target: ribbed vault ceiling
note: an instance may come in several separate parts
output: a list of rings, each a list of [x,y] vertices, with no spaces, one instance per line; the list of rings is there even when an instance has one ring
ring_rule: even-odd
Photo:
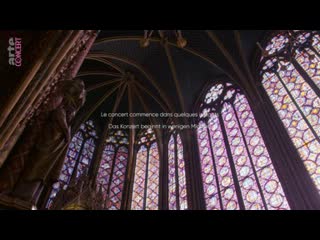
[[[259,52],[256,43],[263,41],[268,32],[264,30],[241,30],[237,31],[231,30],[212,30],[210,37],[206,31],[194,30],[182,30],[183,36],[188,42],[186,47],[182,49],[177,46],[173,37],[169,37],[167,53],[157,34],[154,34],[149,46],[145,48],[140,47],[139,41],[143,36],[143,30],[137,31],[101,31],[97,39],[79,72],[79,78],[84,80],[87,91],[87,100],[85,106],[79,111],[77,119],[79,123],[91,116],[97,120],[100,126],[106,123],[107,119],[99,117],[101,112],[129,112],[129,102],[132,103],[131,112],[158,112],[173,111],[178,112],[191,111],[202,89],[208,82],[221,77],[228,78],[237,83],[240,78],[244,79],[243,74],[249,69],[254,71],[254,59]],[[176,83],[169,59],[168,50],[171,57],[176,75]],[[112,122],[128,123],[128,119],[116,119]],[[118,103],[117,109],[114,107]]]

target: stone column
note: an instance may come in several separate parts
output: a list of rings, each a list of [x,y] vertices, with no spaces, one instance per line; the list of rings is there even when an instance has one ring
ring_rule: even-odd
[[[181,132],[181,139],[183,144],[186,173],[187,192],[188,200],[188,209],[196,210],[205,209],[205,203],[203,189],[201,171],[200,157],[199,153],[196,129],[192,128],[193,129],[186,129]]]
[[[267,94],[261,85],[259,89],[260,91],[254,94],[259,94],[263,101],[260,101],[256,98],[252,97],[253,101],[249,101],[262,136],[268,149],[271,158],[276,171],[285,193],[291,209],[307,210],[316,209],[320,209],[320,198],[319,193],[304,165],[284,126]],[[249,93],[252,95],[255,93]]]

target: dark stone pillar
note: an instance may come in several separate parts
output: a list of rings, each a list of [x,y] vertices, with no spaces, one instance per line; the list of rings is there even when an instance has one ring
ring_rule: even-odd
[[[314,209],[320,209],[320,197],[317,189],[303,163],[296,149],[274,107],[263,87],[259,86],[259,93],[262,101],[256,100],[259,98],[250,98],[255,100],[249,101],[255,116],[257,124],[261,132],[261,134],[269,151],[270,156],[281,183],[291,209],[307,210]]]
[[[167,131],[163,135],[163,151],[162,155],[163,157],[161,162],[160,163],[160,178],[161,182],[160,186],[161,198],[160,203],[161,209],[166,210],[170,209],[169,208],[168,199],[168,154],[168,143],[170,135]]]
[[[200,157],[199,152],[197,138],[197,134],[196,129],[186,129],[181,132],[181,139],[183,144],[184,150],[184,154],[186,173],[187,192],[188,200],[188,209],[195,210],[205,209],[205,203],[203,189],[201,171]]]

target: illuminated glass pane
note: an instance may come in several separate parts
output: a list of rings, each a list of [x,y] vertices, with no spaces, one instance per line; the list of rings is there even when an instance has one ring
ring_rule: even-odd
[[[113,173],[110,188],[108,207],[108,209],[115,209],[119,210],[121,206],[122,195],[123,187],[125,179],[126,169],[127,164],[128,152],[127,148],[122,146],[118,149],[114,165]]]
[[[280,62],[280,67],[271,71],[264,67],[267,72],[262,72],[262,83],[265,90],[269,96],[292,141],[297,149],[312,179],[320,191],[320,146],[319,142],[320,130],[319,112],[320,108],[320,101],[319,97],[316,93],[317,88],[320,88],[320,64],[319,51],[320,49],[319,34],[313,32],[312,36],[310,32],[304,31],[295,31],[299,33],[296,38],[292,40],[291,46],[295,47],[294,50],[296,54],[294,57],[306,73],[302,75],[306,77],[307,74],[317,87],[309,85],[307,81],[301,76],[299,71],[289,62],[280,61],[274,57],[271,58],[273,63]],[[266,48],[273,48],[271,42]],[[272,38],[270,42],[275,41]]]
[[[83,172],[88,170],[90,163],[92,159],[95,146],[94,138],[95,139],[97,138],[96,133],[94,126],[93,121],[90,120],[85,123],[81,125],[79,131],[74,135],[68,148],[67,152],[60,174],[59,178],[59,182],[54,184],[49,198],[47,204],[47,208],[50,208],[53,201],[57,194],[62,188],[66,189],[70,182],[72,176],[75,172],[78,178]],[[77,167],[77,169],[74,168]]]
[[[304,50],[306,51],[301,51],[297,53],[296,59],[298,62],[308,74],[319,88],[320,88],[320,59],[312,50],[308,49]]]
[[[319,111],[320,105],[320,99],[294,68],[291,64],[287,64],[287,71],[279,71],[280,80],[274,73],[265,73],[263,76],[263,85],[287,131],[298,151],[308,170],[311,162],[318,167],[320,166],[317,161],[320,157],[320,149],[312,146],[319,146],[319,141],[318,140],[320,133]],[[320,185],[318,180],[320,177],[320,171],[308,171],[320,191]],[[313,147],[309,149],[307,146]]]
[[[246,98],[242,95],[237,95],[236,99],[234,104],[236,113],[239,119],[240,125],[244,134],[249,154],[252,160],[252,163],[257,174],[258,178],[262,191],[264,197],[267,205],[267,208],[271,210],[282,209],[289,209],[289,206],[277,175],[272,164],[269,154],[265,146],[265,144],[255,120],[252,112]],[[255,203],[249,207],[251,209],[257,209],[263,208],[261,203]],[[246,171],[246,167],[240,169],[239,174],[245,175]]]
[[[320,53],[320,35],[316,34],[315,34],[312,40],[312,45],[317,52]]]
[[[106,200],[107,198],[108,192],[107,194],[108,188],[108,184],[109,184],[112,167],[113,162],[115,153],[115,149],[114,149],[113,145],[109,144],[107,145],[106,145],[103,152],[102,157],[100,164],[99,171],[98,169],[97,181],[98,185],[102,187],[102,191],[104,199]]]
[[[169,179],[168,177],[169,185],[169,209],[172,210],[176,210],[177,208],[176,201],[177,203],[176,188],[176,177],[175,158],[175,142],[174,137],[175,136],[171,135],[168,146],[168,154],[169,174]]]
[[[272,39],[269,44],[265,49],[269,54],[273,54],[278,51],[282,50],[289,41],[289,38],[287,36],[283,35],[279,34],[281,35],[278,35],[273,38]]]
[[[262,198],[258,188],[257,182],[254,176],[254,170],[251,165],[249,155],[246,149],[245,143],[242,137],[241,132],[241,128],[238,123],[236,117],[231,105],[225,105],[222,111],[222,115],[225,125],[228,137],[228,141],[230,144],[231,151],[236,169],[238,175],[238,179],[241,189],[242,196],[244,204],[246,209],[251,209],[253,205],[259,205],[260,209],[264,209],[262,202]],[[237,131],[237,135],[231,137],[230,133],[232,130]],[[252,119],[246,120],[246,125],[252,124]]]
[[[147,166],[147,158],[148,152],[147,148],[143,145],[142,145],[139,150],[136,157],[135,176],[134,180],[133,193],[131,207],[131,209],[136,210],[143,210],[144,208],[144,195],[145,185]]]
[[[157,144],[155,141],[151,146],[149,152],[148,172],[147,185],[146,205],[146,209],[149,210],[157,210],[158,208],[158,200],[159,192],[158,194],[159,188],[159,155],[158,151]]]
[[[172,210],[181,209],[179,210],[184,210],[188,208],[187,201],[186,177],[185,172],[185,164],[183,156],[183,147],[181,139],[179,134],[171,134],[170,139],[168,145],[168,151],[169,173],[169,209]],[[179,198],[179,208],[177,207]]]
[[[206,95],[205,98],[205,102],[208,104],[216,100],[222,92],[223,90],[223,85],[221,84],[217,84],[219,85],[214,85],[209,91]]]
[[[197,130],[198,134],[198,143],[200,155],[202,171],[202,177],[204,189],[206,205],[207,209],[212,210],[216,210],[221,209],[219,203],[219,198],[218,194],[217,183],[215,179],[215,175],[213,162],[213,158],[211,154],[211,148],[207,131],[207,127],[205,123],[201,121]]]
[[[232,210],[239,209],[238,201],[234,184],[234,179],[233,179],[229,161],[223,136],[223,135],[219,121],[218,116],[212,113],[208,122],[209,132],[210,133],[212,146],[211,147],[214,155],[215,165],[217,173],[220,190],[222,205],[223,203],[223,209]],[[230,133],[234,136],[235,132]]]
[[[79,151],[80,151],[83,141],[82,133],[80,131],[76,133],[72,139],[71,143],[70,143],[68,151],[63,165],[59,179],[61,181],[65,183],[66,184],[68,184],[71,176],[73,172],[73,170],[75,166],[76,160],[78,157],[80,153]]]
[[[85,141],[82,152],[81,152],[79,160],[79,164],[77,170],[77,177],[81,176],[85,171],[87,172],[94,152],[95,146],[94,139],[90,138],[89,139]]]
[[[220,209],[231,210],[240,209],[240,204],[242,201],[244,209],[252,210],[273,209],[290,209],[276,173],[272,165],[270,157],[259,130],[248,102],[244,95],[240,93],[230,85],[217,84],[227,89],[211,88],[209,92],[213,89],[217,89],[217,97],[210,104],[205,106],[207,113],[201,116],[198,131],[198,139],[201,162],[203,184],[207,209]],[[280,50],[286,40],[284,39],[279,39],[274,43]]]
[[[179,134],[177,134],[177,151],[178,155],[177,158],[178,164],[177,162],[178,168],[177,172],[178,170],[179,188],[179,194],[180,210],[184,210],[188,208],[187,201],[187,196],[186,179],[185,166],[185,162],[183,156],[183,147],[181,139]]]
[[[155,135],[152,129],[150,128],[145,131],[140,133],[138,136],[137,144],[141,145],[138,152],[136,156],[136,164],[134,174],[135,174],[134,179],[133,191],[132,196],[131,209],[136,210],[157,210],[159,202],[159,154],[157,144],[155,141]]]
[[[127,164],[128,154],[128,137],[126,133],[120,130],[116,131],[110,131],[107,138],[105,140],[106,145],[103,152],[102,157],[99,168],[97,178],[97,184],[98,189],[102,188],[103,197],[105,201],[105,208],[111,210],[118,210],[121,208],[121,204]]]

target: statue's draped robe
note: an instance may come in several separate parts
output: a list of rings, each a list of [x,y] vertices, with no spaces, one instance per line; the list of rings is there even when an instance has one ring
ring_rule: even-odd
[[[25,131],[6,161],[0,170],[0,193],[11,193],[20,196],[26,200],[31,200],[39,183],[44,183],[49,176],[49,182],[53,182],[57,180],[61,169],[68,145],[66,129],[63,129],[61,122],[65,121],[65,124],[69,126],[72,119],[75,113],[83,103],[83,99],[78,98],[84,90],[82,85],[73,81],[69,81],[66,83],[61,83],[60,93],[53,94],[52,101],[48,105],[34,120],[31,124],[27,126]]]
[[[62,165],[56,160],[63,159],[67,148],[67,144],[64,135],[56,121],[52,121],[52,115],[56,113],[54,112],[42,112],[33,123],[28,126],[20,139],[3,166],[0,170],[0,192],[11,192],[22,174],[25,179],[30,181],[37,180],[45,181],[51,169],[47,168],[50,163],[55,163],[55,165]]]
[[[42,128],[35,140],[35,145],[33,150],[30,155],[30,159],[24,171],[22,176],[23,180],[30,181],[45,181],[51,169],[56,162],[57,158],[60,156],[61,152],[68,143],[65,138],[64,133],[57,121],[54,121],[56,117],[53,117],[58,114],[57,110],[50,112],[49,122],[48,120]]]

